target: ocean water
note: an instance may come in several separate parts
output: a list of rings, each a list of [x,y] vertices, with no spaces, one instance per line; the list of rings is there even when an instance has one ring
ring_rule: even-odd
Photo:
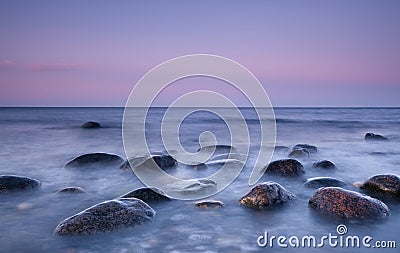
[[[92,171],[72,170],[63,167],[68,161],[81,154],[96,152],[113,153],[125,158],[121,131],[124,108],[0,108],[0,174],[12,174],[32,177],[42,181],[40,190],[0,195],[0,252],[288,252],[365,252],[366,249],[345,248],[302,248],[298,249],[273,247],[260,248],[257,244],[257,238],[267,230],[269,235],[302,236],[306,235],[320,237],[329,233],[336,234],[336,227],[340,224],[346,224],[349,235],[371,236],[374,240],[395,240],[400,244],[398,229],[400,224],[400,202],[388,200],[387,204],[392,212],[389,218],[379,222],[349,222],[320,216],[307,205],[314,190],[302,186],[307,177],[330,176],[347,182],[346,189],[358,191],[353,182],[361,182],[376,174],[385,173],[400,174],[400,108],[275,108],[277,127],[276,144],[291,147],[299,142],[318,146],[318,152],[306,158],[298,159],[304,166],[306,172],[303,177],[293,179],[264,175],[259,182],[268,181],[278,182],[297,196],[296,202],[269,210],[256,211],[238,205],[238,199],[251,189],[248,181],[259,143],[260,126],[253,109],[241,108],[249,129],[251,144],[248,162],[238,178],[227,189],[209,198],[224,201],[225,207],[214,210],[202,210],[194,206],[194,201],[177,200],[151,204],[157,213],[153,221],[143,225],[90,236],[57,236],[52,232],[60,221],[94,204],[117,197],[143,185],[132,171],[123,171],[117,168],[101,168]],[[199,148],[199,135],[204,131],[214,132],[219,144],[229,144],[229,130],[222,119],[208,112],[199,112],[191,115],[182,123],[179,134],[182,146],[192,152]],[[165,108],[151,108],[146,125],[146,136],[151,151],[163,151],[160,124]],[[170,171],[174,175],[184,177],[204,177],[215,172],[212,167],[202,171],[190,170],[182,165]],[[336,163],[337,170],[325,171],[311,167],[312,163],[323,158]],[[389,138],[390,142],[366,142],[363,138],[366,132],[379,133]],[[67,186],[78,186],[83,188],[88,194],[56,194],[56,191]],[[99,129],[82,129],[79,125],[90,120],[100,122],[103,127]],[[276,151],[272,160],[287,158],[287,152]],[[376,249],[367,249],[372,252],[398,252],[398,249]]]

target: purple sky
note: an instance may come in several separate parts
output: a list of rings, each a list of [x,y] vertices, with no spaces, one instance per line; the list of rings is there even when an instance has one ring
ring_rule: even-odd
[[[221,55],[237,61],[252,71],[265,87],[274,106],[400,106],[400,1],[347,1],[116,1],[11,1],[1,0],[0,5],[0,106],[123,106],[132,88],[139,78],[153,67],[168,59],[187,54],[206,53]],[[187,88],[178,84],[160,97],[160,104],[166,103]],[[206,88],[214,83],[205,78],[188,81],[195,88]],[[216,84],[215,89],[235,98],[239,94]]]

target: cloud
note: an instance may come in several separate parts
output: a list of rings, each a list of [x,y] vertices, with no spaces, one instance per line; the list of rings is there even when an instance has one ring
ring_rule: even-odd
[[[8,59],[3,59],[5,60],[0,61],[0,69],[17,69],[34,71],[43,72],[54,72],[73,71],[80,70],[84,68],[85,68],[85,66],[81,64],[77,64],[57,63],[44,64],[30,63],[17,63]]]
[[[17,64],[14,62],[8,59],[5,59],[1,61],[0,64],[0,69],[14,68]]]

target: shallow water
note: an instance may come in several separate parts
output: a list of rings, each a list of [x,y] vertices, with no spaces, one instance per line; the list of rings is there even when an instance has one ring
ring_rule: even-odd
[[[318,146],[318,153],[299,160],[305,167],[306,174],[300,178],[292,179],[265,175],[260,181],[276,181],[297,195],[297,200],[283,207],[262,211],[252,210],[238,205],[238,199],[250,189],[248,182],[259,141],[259,123],[252,109],[242,109],[250,130],[251,148],[246,166],[235,182],[223,191],[211,197],[225,203],[224,208],[213,210],[202,210],[194,206],[194,201],[173,201],[151,204],[157,213],[154,221],[140,226],[89,236],[57,236],[53,234],[54,227],[62,220],[94,204],[117,197],[143,185],[131,171],[122,171],[116,168],[101,168],[94,170],[70,170],[63,167],[69,160],[84,153],[101,152],[113,153],[125,158],[121,134],[123,108],[0,108],[0,174],[14,174],[28,176],[38,179],[42,182],[42,188],[36,191],[0,195],[0,225],[0,252],[208,252],[310,252],[322,250],[305,248],[297,249],[263,248],[257,247],[257,238],[266,231],[271,235],[301,236],[308,235],[319,237],[329,233],[336,234],[336,225],[347,224],[348,235],[371,236],[375,240],[395,240],[399,243],[398,227],[400,223],[400,202],[390,201],[385,203],[391,208],[391,216],[383,222],[348,222],[321,217],[306,205],[314,190],[302,186],[306,178],[321,176],[332,176],[347,183],[346,189],[357,190],[352,184],[357,181],[361,182],[374,174],[385,173],[399,174],[400,146],[400,108],[275,108],[277,122],[277,145],[293,146],[298,143],[308,143]],[[228,129],[222,120],[210,113],[200,112],[188,117],[181,126],[180,136],[183,147],[193,152],[199,148],[198,142],[199,134],[206,130],[214,132],[219,143],[227,144],[229,140]],[[147,138],[150,148],[155,151],[163,150],[159,127],[164,108],[153,108],[146,123]],[[192,170],[184,166],[179,166],[168,171],[179,177],[206,177],[218,169],[210,167],[205,170]],[[337,170],[324,170],[313,168],[312,162],[326,158],[336,164]],[[390,142],[367,142],[362,138],[366,132],[375,132],[388,137]],[[81,186],[88,194],[56,194],[56,191],[67,186]],[[79,125],[90,120],[101,122],[103,129],[81,129]],[[364,252],[366,249],[333,249],[326,246],[322,251]],[[287,152],[274,152],[273,160],[287,157]],[[367,249],[372,252],[399,252],[394,249]]]

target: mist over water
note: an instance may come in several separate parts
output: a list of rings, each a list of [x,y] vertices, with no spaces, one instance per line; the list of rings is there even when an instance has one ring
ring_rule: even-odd
[[[318,152],[306,158],[298,159],[304,166],[306,173],[302,178],[286,178],[264,175],[259,182],[275,181],[297,195],[297,200],[287,205],[269,210],[258,211],[239,206],[238,199],[252,188],[248,185],[249,176],[256,158],[256,151],[260,143],[260,125],[254,110],[247,108],[241,109],[249,128],[251,147],[245,167],[237,179],[225,190],[210,198],[225,202],[224,208],[213,210],[201,210],[194,205],[194,201],[182,201],[176,200],[151,204],[152,208],[157,212],[154,220],[143,225],[90,236],[58,236],[53,234],[53,230],[60,221],[94,204],[120,196],[143,185],[130,170],[124,171],[114,167],[96,168],[92,170],[73,170],[64,168],[65,164],[75,157],[85,153],[104,152],[116,154],[126,159],[121,134],[123,108],[0,108],[0,174],[12,174],[32,177],[41,181],[42,187],[36,191],[5,194],[0,194],[0,224],[4,227],[0,231],[0,252],[232,252],[271,252],[270,248],[258,248],[257,237],[263,234],[265,230],[274,235],[300,236],[307,235],[322,236],[336,231],[336,226],[342,223],[347,225],[349,235],[370,236],[377,240],[399,240],[398,227],[400,223],[400,203],[393,201],[385,202],[391,210],[391,215],[387,220],[379,222],[349,222],[322,217],[308,207],[308,201],[314,190],[303,186],[304,181],[308,178],[319,176],[328,176],[343,180],[347,185],[343,188],[358,191],[352,183],[363,181],[376,174],[387,173],[399,174],[400,146],[400,108],[276,108],[277,134],[277,145],[292,146],[299,143],[308,143],[318,147]],[[208,112],[202,111],[191,115],[182,122],[179,133],[181,144],[187,151],[194,152],[199,148],[199,135],[205,131],[213,132],[219,144],[230,144],[229,130],[221,118]],[[151,151],[163,151],[160,126],[165,108],[151,108],[146,123],[146,137]],[[181,178],[197,178],[209,176],[219,169],[216,165],[200,171],[180,164],[166,172]],[[312,167],[312,163],[324,158],[336,164],[338,170],[323,170]],[[365,142],[364,137],[366,132],[379,133],[389,138],[390,142]],[[78,186],[83,188],[88,194],[56,194],[57,190],[68,186]],[[103,127],[98,129],[81,129],[80,125],[88,121],[98,121]],[[319,249],[281,249],[274,247],[273,252],[313,252]],[[273,160],[287,158],[287,151],[275,151]],[[372,252],[396,252],[396,249],[367,249]],[[345,252],[364,252],[366,249],[341,249]]]

